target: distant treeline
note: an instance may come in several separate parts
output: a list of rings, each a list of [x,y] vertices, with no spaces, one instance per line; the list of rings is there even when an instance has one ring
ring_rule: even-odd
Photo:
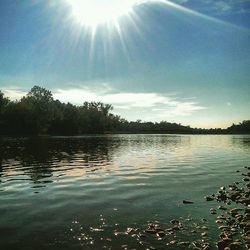
[[[63,135],[95,134],[106,133],[169,133],[214,134],[245,133],[250,133],[250,121],[244,121],[238,125],[233,125],[226,129],[209,129],[193,128],[175,123],[170,123],[165,121],[159,122],[143,122],[139,120],[134,122],[130,122],[117,115],[112,114],[112,105],[95,102],[84,102],[82,106],[77,106],[70,103],[66,104],[54,99],[51,91],[38,86],[34,86],[27,95],[16,101],[9,101],[0,90],[0,135],[36,135],[40,134]]]

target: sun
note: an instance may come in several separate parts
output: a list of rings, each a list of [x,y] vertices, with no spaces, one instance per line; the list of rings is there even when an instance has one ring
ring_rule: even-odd
[[[101,24],[109,22],[115,22],[120,17],[124,15],[128,15],[132,11],[133,7],[139,0],[66,0],[68,4],[71,8],[71,12],[72,16],[76,21],[82,25],[86,26],[95,27]]]

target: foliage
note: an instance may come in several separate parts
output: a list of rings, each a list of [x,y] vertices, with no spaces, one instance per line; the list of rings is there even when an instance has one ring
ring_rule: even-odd
[[[77,106],[70,103],[62,103],[58,100],[54,100],[52,93],[44,88],[38,86],[34,86],[29,93],[18,101],[11,101],[4,97],[4,95],[0,90],[0,134],[7,134],[32,135],[43,134],[62,135],[93,134],[110,132],[111,133],[161,133],[210,134],[233,133],[250,133],[250,121],[244,121],[238,125],[233,125],[226,129],[205,129],[193,128],[175,123],[171,123],[164,121],[158,123],[148,122],[143,122],[140,120],[130,122],[117,115],[111,113],[113,107],[109,104],[104,104],[100,102],[84,102],[81,106]]]

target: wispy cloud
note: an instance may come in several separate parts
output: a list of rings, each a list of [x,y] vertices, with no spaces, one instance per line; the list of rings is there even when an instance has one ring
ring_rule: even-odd
[[[12,88],[6,88],[2,89],[2,91],[4,94],[6,96],[11,100],[13,101],[21,99],[23,96],[27,94],[28,93],[18,88],[12,87],[14,88],[10,87]]]
[[[157,93],[148,93],[118,92],[111,88],[105,88],[101,87],[97,87],[91,88],[91,87],[68,89],[57,89],[53,91],[54,98],[59,100],[65,103],[69,102],[77,105],[81,105],[86,101],[90,102],[93,101],[98,101],[111,104],[114,106],[114,112],[129,120],[133,120],[137,119],[157,121],[176,117],[189,116],[198,111],[205,109],[205,107],[196,102],[194,98],[182,99],[176,95],[172,95]],[[9,98],[13,100],[20,98],[27,93],[19,89],[5,89],[4,92]]]
[[[214,4],[214,5],[217,11],[221,12],[226,13],[231,11],[233,7],[233,5],[231,5],[227,2],[223,1],[219,1]]]
[[[250,5],[249,7],[250,0],[201,0],[198,2],[195,0],[169,0],[178,4],[184,4],[187,6],[191,5],[190,6],[198,11],[204,12],[208,12],[209,14],[217,16],[218,15],[225,15],[233,13],[235,14],[238,13],[249,13],[250,11]]]
[[[85,101],[100,101],[104,103],[111,103],[114,107],[114,111],[124,117],[131,120],[136,119],[148,120],[156,121],[163,120],[169,118],[184,116],[189,116],[198,111],[206,109],[197,102],[179,98],[176,96],[164,94],[156,93],[131,93],[133,92],[120,93],[116,92],[112,93],[107,92],[105,93],[96,91],[96,89],[94,93],[89,87],[84,89],[56,90],[54,97],[64,102],[71,102],[77,104],[81,104]]]

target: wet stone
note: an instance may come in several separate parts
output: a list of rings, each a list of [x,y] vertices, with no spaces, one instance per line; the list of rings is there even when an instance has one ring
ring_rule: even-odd
[[[215,222],[218,224],[222,224],[224,222],[221,220],[216,220]]]
[[[188,200],[183,200],[183,204],[193,204],[195,202]]]
[[[201,234],[202,237],[207,237],[208,235],[208,233],[206,232],[204,232],[202,233]]]
[[[178,220],[174,219],[170,221],[172,224],[178,224],[180,222]]]
[[[151,234],[156,234],[156,230],[152,229],[146,229],[145,232]]]
[[[222,230],[228,230],[230,228],[227,226],[220,226],[219,229]]]
[[[218,209],[223,210],[227,210],[227,208],[223,206],[219,206]]]
[[[161,238],[165,237],[166,235],[164,231],[159,231],[158,233],[157,231],[157,236]]]
[[[232,243],[232,240],[228,238],[223,238],[225,239],[220,240],[217,242],[217,246],[219,250],[223,250],[227,247]]]
[[[213,201],[214,199],[214,197],[210,196],[205,196],[206,201]]]
[[[235,250],[242,249],[242,244],[239,242],[234,242],[229,245],[229,246],[231,250]]]

